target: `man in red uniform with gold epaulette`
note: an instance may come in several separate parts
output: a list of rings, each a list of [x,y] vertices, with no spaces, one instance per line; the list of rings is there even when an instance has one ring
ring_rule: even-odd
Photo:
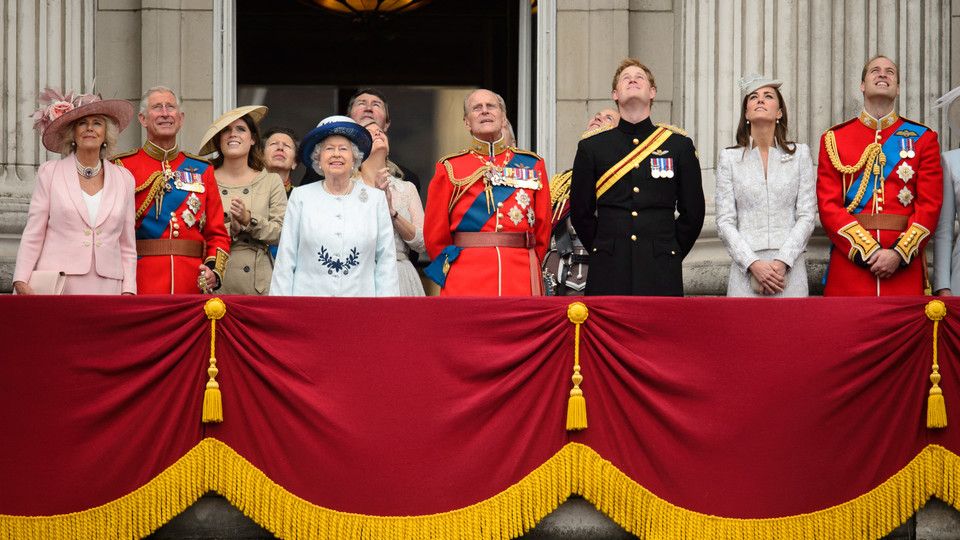
[[[863,68],[861,88],[864,98],[864,108],[859,116],[828,130],[821,139],[817,186],[820,219],[833,244],[826,280],[824,295],[874,296],[923,294],[927,286],[923,249],[936,225],[942,201],[942,172],[937,134],[925,126],[898,116],[893,106],[899,92],[899,69],[888,57],[875,56]]]
[[[225,229],[222,203],[211,165],[203,159],[178,151],[177,136],[184,116],[174,91],[164,87],[155,87],[147,91],[142,100],[139,120],[147,132],[147,140],[141,148],[116,156],[116,163],[130,170],[136,181],[137,288],[140,294],[161,294],[209,292],[219,288],[230,245],[230,239]]]
[[[441,295],[480,295],[493,296],[542,294],[540,264],[548,246],[551,227],[551,198],[544,161],[536,154],[504,145],[501,134],[506,112],[501,98],[491,91],[480,89],[470,94],[464,102],[464,121],[474,138],[470,148],[441,159],[429,186],[424,225],[424,237],[427,250],[433,261],[424,273],[441,286]]]

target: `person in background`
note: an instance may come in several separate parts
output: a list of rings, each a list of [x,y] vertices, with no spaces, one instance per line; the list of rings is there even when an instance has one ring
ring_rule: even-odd
[[[934,239],[934,274],[933,289],[937,295],[945,296],[952,295],[953,290],[960,290],[960,249],[955,242],[954,234],[957,217],[958,206],[957,202],[960,198],[960,148],[943,152],[941,157],[943,173],[943,203]],[[939,98],[936,107],[946,110],[950,127],[960,134],[960,85]]]
[[[370,121],[365,126],[372,138],[372,147],[369,157],[362,163],[360,171],[364,184],[383,190],[387,196],[388,209],[392,220],[396,253],[400,296],[424,296],[425,292],[419,276],[408,255],[412,251],[422,254],[425,250],[423,232],[424,212],[420,198],[415,188],[408,182],[401,181],[393,174],[388,166],[389,142],[387,135],[376,122]]]
[[[213,159],[214,173],[226,211],[224,218],[232,240],[230,251],[231,257],[227,263],[220,292],[224,294],[240,294],[263,295],[268,293],[274,261],[268,247],[279,242],[287,200],[282,180],[278,175],[265,170],[258,125],[267,112],[265,106],[245,106],[226,112],[210,126],[201,141],[199,154],[204,155],[217,153]]]
[[[389,131],[391,124],[389,108],[384,94],[375,88],[363,88],[354,93],[348,102],[346,115],[361,125],[365,125],[371,121],[376,122],[385,133]],[[392,161],[388,163],[397,171],[395,176],[413,184],[417,191],[421,189],[419,177],[409,169]],[[320,174],[308,167],[300,185],[305,185],[316,181],[321,178]]]
[[[578,237],[569,219],[569,203],[572,168],[554,176],[550,181],[553,225],[550,249],[545,257],[543,267],[544,290],[546,295],[582,295],[586,285],[590,255]],[[616,110],[607,108],[599,111],[589,120],[585,132],[580,136],[581,140],[616,126],[621,118]]]
[[[142,98],[138,118],[148,135],[142,147],[114,157],[115,163],[129,169],[136,182],[135,203],[137,226],[137,288],[139,294],[208,293],[220,287],[231,241],[224,225],[224,211],[212,168],[208,162],[197,156],[179,151],[177,140],[184,118],[177,95],[170,88],[160,86],[147,89]]]
[[[399,295],[399,289],[393,225],[385,193],[356,180],[361,163],[370,152],[372,140],[368,131],[348,117],[332,116],[323,120],[301,141],[300,160],[323,176],[324,180],[294,189],[291,193],[270,290],[270,295],[335,296],[371,297]]]
[[[283,127],[275,127],[266,131],[263,136],[264,143],[263,148],[266,170],[271,173],[277,174],[282,180],[285,191],[288,196],[293,187],[291,176],[297,165],[298,140],[294,131]]]
[[[69,93],[64,96],[48,88],[40,95],[41,107],[33,116],[45,149],[62,154],[62,159],[44,162],[40,166],[17,256],[12,285],[17,294],[35,294],[30,282],[35,272],[65,273],[62,294],[133,294],[137,293],[134,218],[134,180],[130,172],[103,159],[112,151],[118,136],[128,125],[134,113],[132,105],[126,100],[102,100],[98,95]]]
[[[736,134],[736,145],[720,151],[716,173],[716,222],[719,236],[733,259],[728,280],[727,296],[807,296],[809,291],[804,253],[814,226],[816,211],[815,178],[808,146],[787,140],[788,124],[786,105],[780,90],[782,81],[751,74],[740,80],[742,102],[740,119]]]

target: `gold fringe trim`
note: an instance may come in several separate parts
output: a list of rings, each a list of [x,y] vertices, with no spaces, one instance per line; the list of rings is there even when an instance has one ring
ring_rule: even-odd
[[[559,506],[571,494],[579,494],[629,532],[642,538],[689,540],[706,538],[739,540],[847,538],[869,540],[884,536],[912,515],[933,495],[960,510],[960,457],[937,444],[925,447],[906,467],[868,493],[839,505],[809,514],[769,519],[738,519],[713,516],[679,508],[649,492],[587,446],[572,442],[513,486],[487,500],[457,510],[424,516],[372,516],[335,511],[317,506],[286,491],[224,443],[209,437],[190,450],[186,455],[141,488],[105,505],[76,513],[45,517],[0,516],[0,537],[24,539],[97,538],[125,538],[146,536],[180,513],[207,491],[216,491],[253,520],[281,538],[420,539],[463,539],[492,540],[521,536]]]

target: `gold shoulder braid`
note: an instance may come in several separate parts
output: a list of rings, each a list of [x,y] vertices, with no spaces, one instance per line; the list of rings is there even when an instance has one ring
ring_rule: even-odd
[[[451,211],[455,205],[459,200],[474,183],[485,176],[491,166],[487,163],[477,169],[468,176],[462,179],[457,179],[454,175],[453,168],[448,160],[444,160],[443,163],[450,181],[454,186],[454,190],[449,204],[448,211]]]
[[[864,170],[865,177],[859,188],[855,197],[845,209],[851,213],[860,203],[865,193],[871,175],[882,182],[881,175],[882,168],[886,162],[886,157],[882,152],[882,146],[877,142],[870,143],[864,150],[857,163],[851,166],[843,165],[839,158],[834,132],[828,129],[824,136],[825,146],[830,160],[835,169],[843,175],[843,192],[846,193],[848,186],[848,176],[852,182],[852,176],[860,170]]]
[[[134,189],[138,193],[149,187],[150,191],[142,203],[137,209],[135,219],[138,220],[142,217],[150,206],[154,201],[157,195],[164,187],[166,180],[162,171],[154,171],[144,183]]]
[[[564,205],[570,196],[570,186],[572,175],[572,169],[558,174],[554,176],[550,183],[551,199],[551,203],[553,210],[552,218],[554,222],[559,219],[559,215]]]

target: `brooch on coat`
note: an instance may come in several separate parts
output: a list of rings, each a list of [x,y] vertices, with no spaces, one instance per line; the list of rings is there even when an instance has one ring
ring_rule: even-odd
[[[908,182],[914,175],[914,171],[910,165],[905,162],[900,165],[896,172],[903,182]]]
[[[368,201],[369,197],[365,187],[361,188],[361,189],[358,197],[361,203],[364,203]]]
[[[909,206],[912,201],[914,197],[912,193],[906,185],[900,191],[898,195],[898,199],[903,206]]]

